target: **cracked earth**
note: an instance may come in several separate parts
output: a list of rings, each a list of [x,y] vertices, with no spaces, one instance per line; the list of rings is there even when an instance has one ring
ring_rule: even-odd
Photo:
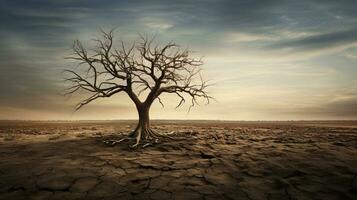
[[[136,125],[133,121],[83,122],[16,122],[6,121],[0,123],[0,199],[113,199],[216,199],[268,200],[283,199],[357,199],[357,122],[260,122],[172,121],[153,122],[153,130],[164,133],[173,133],[175,140],[163,140],[157,145],[133,150],[128,147],[129,141],[110,147],[103,144],[102,139],[120,138],[120,134],[129,132]]]

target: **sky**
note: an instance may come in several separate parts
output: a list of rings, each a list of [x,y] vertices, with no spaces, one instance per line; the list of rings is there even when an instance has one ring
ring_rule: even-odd
[[[173,96],[165,96],[163,100],[165,104],[164,108],[156,101],[150,111],[152,119],[206,119],[229,120],[312,120],[357,119],[357,2],[353,0],[198,0],[157,0],[153,1],[123,0],[1,0],[0,4],[0,119],[48,120],[129,119],[137,119],[137,113],[133,104],[125,94],[120,94],[111,98],[101,99],[75,112],[74,107],[86,93],[70,96],[63,95],[66,84],[63,80],[63,69],[72,69],[75,65],[64,58],[72,54],[71,48],[74,40],[78,39],[90,47],[91,39],[100,36],[100,28],[107,30],[115,28],[115,37],[131,43],[141,34],[155,35],[159,43],[173,41],[194,51],[192,56],[203,58],[203,76],[215,84],[208,90],[217,101],[195,107],[188,112],[188,105],[175,110],[175,105],[180,101]]]

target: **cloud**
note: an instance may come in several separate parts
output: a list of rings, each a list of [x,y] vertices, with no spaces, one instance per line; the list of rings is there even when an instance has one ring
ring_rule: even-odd
[[[252,34],[242,33],[236,32],[238,33],[231,33],[227,34],[229,43],[230,42],[252,42],[264,40],[264,41],[269,40],[267,41],[274,40],[274,38],[270,36],[266,35]]]
[[[332,32],[319,34],[311,36],[290,39],[279,41],[267,47],[267,48],[282,49],[286,49],[294,51],[313,51],[329,49],[335,49],[339,47],[349,47],[357,44],[357,27],[352,29]]]
[[[151,29],[160,30],[165,30],[173,27],[174,25],[173,23],[167,20],[159,18],[143,17],[145,18],[140,19],[144,25]]]
[[[352,96],[341,99],[335,100],[324,105],[323,106],[321,110],[321,113],[324,115],[336,116],[349,118],[350,117],[357,117],[357,95],[353,96]]]
[[[305,116],[309,116],[310,119],[353,119],[357,118],[357,95],[356,95],[348,97],[334,100],[323,103],[319,105],[310,106],[304,107],[300,107],[288,110],[287,108],[284,112],[284,110],[282,110],[283,113],[297,116],[297,118],[302,118]]]

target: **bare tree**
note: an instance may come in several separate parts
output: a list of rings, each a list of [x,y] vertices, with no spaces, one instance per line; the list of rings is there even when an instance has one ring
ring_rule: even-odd
[[[65,79],[72,84],[68,89],[67,94],[72,94],[82,90],[89,92],[91,95],[79,103],[76,107],[77,110],[95,100],[101,98],[110,97],[121,92],[127,94],[134,103],[137,109],[139,117],[139,121],[137,126],[133,132],[129,135],[129,138],[135,138],[136,142],[133,147],[137,146],[142,139],[150,140],[163,136],[150,129],[149,111],[152,104],[157,98],[163,107],[163,103],[159,96],[164,93],[170,93],[176,95],[179,99],[178,108],[188,99],[190,102],[190,108],[198,103],[200,97],[208,103],[212,97],[208,95],[206,90],[208,83],[202,79],[200,66],[203,64],[201,59],[190,58],[190,51],[186,49],[182,51],[177,44],[170,42],[163,46],[153,45],[153,40],[146,37],[140,36],[138,41],[127,47],[122,40],[118,46],[114,46],[113,34],[113,30],[108,32],[102,31],[103,38],[94,40],[97,44],[95,48],[90,50],[84,47],[80,41],[76,40],[73,46],[74,55],[68,58],[79,61],[79,67],[74,70],[64,70],[71,75]],[[140,100],[139,96],[145,94],[144,100]]]

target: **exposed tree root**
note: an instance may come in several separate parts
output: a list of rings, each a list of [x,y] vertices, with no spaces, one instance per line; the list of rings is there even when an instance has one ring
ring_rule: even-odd
[[[137,128],[125,137],[117,140],[103,140],[103,143],[109,146],[113,146],[127,140],[135,140],[135,142],[133,145],[129,145],[130,148],[136,148],[140,146],[143,148],[157,144],[161,140],[165,138],[172,139],[174,139],[173,138],[167,135],[160,134],[153,130],[149,128],[143,128],[138,126]]]
[[[130,140],[134,138],[128,137],[123,138],[118,140],[103,140],[103,143],[109,146],[113,146],[126,140]]]
[[[163,138],[163,135],[157,133],[151,129],[149,128],[144,128],[138,127],[131,135],[135,137],[136,141],[137,142],[129,147],[134,148],[135,148],[139,146],[143,140],[144,142],[142,146],[144,148],[148,146],[152,146],[157,143],[158,143],[160,138]]]

